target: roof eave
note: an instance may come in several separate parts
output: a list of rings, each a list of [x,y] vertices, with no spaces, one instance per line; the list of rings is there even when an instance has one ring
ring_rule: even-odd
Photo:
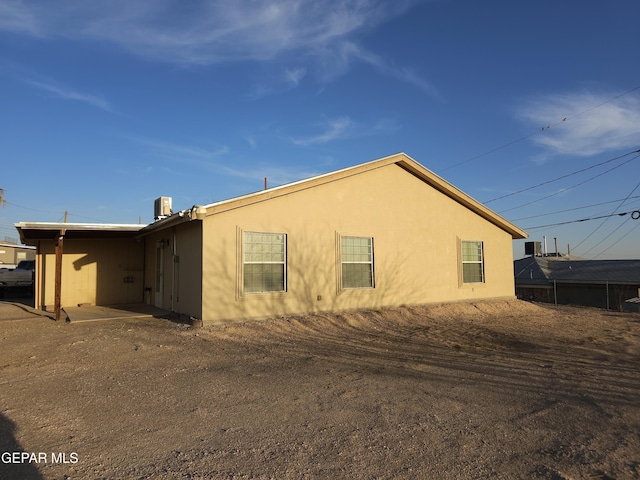
[[[91,224],[71,223],[49,222],[20,222],[13,225],[18,231],[22,243],[26,244],[30,244],[39,240],[48,240],[64,231],[66,233],[70,232],[83,233],[103,233],[123,235],[131,234],[131,236],[143,228],[145,225],[135,224]]]
[[[396,154],[354,166],[265,190],[206,205],[204,207],[207,211],[207,216],[213,215],[295,192],[390,165],[395,164],[399,166],[431,186],[510,234],[513,239],[525,239],[529,237],[525,231],[516,226],[426,168],[405,153],[401,152]],[[150,224],[149,230],[154,229],[155,224]]]

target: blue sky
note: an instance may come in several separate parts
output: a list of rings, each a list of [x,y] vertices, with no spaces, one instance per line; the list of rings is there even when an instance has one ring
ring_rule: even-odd
[[[640,258],[640,221],[619,213],[640,210],[640,158],[630,153],[640,149],[640,64],[638,60],[640,4],[637,0],[533,2],[459,0],[419,1],[332,0],[228,1],[131,0],[0,0],[0,182],[6,204],[0,211],[0,237],[18,237],[12,224],[19,221],[61,221],[68,210],[70,222],[133,223],[152,221],[154,198],[171,195],[175,211],[262,189],[264,176],[273,186],[369,161],[402,151],[530,233],[531,241],[557,237],[561,251],[589,258]],[[523,242],[514,242],[515,258],[523,256]]]

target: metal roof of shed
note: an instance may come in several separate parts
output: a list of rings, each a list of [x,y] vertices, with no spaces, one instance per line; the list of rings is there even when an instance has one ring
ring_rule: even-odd
[[[623,285],[640,285],[640,260],[572,260],[565,257],[527,257],[515,261],[514,266],[516,285],[543,285],[555,282],[562,283],[601,284],[608,283]]]

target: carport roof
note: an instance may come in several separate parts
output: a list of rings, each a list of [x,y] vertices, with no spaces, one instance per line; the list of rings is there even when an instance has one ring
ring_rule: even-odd
[[[51,222],[21,222],[14,224],[19,233],[21,241],[25,244],[33,244],[39,240],[52,240],[58,238],[61,232],[65,231],[65,238],[72,239],[105,238],[132,238],[146,225],[138,224],[95,224]]]

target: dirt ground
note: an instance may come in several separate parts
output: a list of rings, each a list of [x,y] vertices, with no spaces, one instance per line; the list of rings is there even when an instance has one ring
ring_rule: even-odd
[[[204,478],[239,479],[465,479],[470,478],[617,479],[640,478],[640,315],[572,307],[556,307],[513,300],[400,308],[329,315],[309,315],[196,329],[164,319],[136,319],[60,325],[22,305],[0,303],[0,478],[92,479],[139,478],[197,479]],[[14,462],[22,453],[37,461]]]

